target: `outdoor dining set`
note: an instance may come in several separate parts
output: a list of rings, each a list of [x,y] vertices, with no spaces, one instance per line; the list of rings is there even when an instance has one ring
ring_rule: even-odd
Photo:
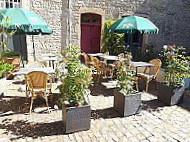
[[[104,53],[95,53],[89,54],[83,53],[85,61],[85,64],[89,66],[94,66],[97,72],[96,72],[98,75],[98,81],[100,81],[100,77],[106,76],[107,77],[113,79],[114,73],[114,71],[121,61],[126,60],[124,56],[124,53],[120,53],[118,56],[103,54]],[[140,62],[142,61],[136,62],[132,61],[131,63],[131,67],[135,73],[136,79],[136,89],[139,90],[138,85],[138,81],[141,77],[142,78],[146,79],[146,93],[148,90],[149,82],[152,80],[156,79],[157,76],[160,69],[161,65],[162,64],[160,59],[154,59],[149,62],[150,63],[144,62]]]

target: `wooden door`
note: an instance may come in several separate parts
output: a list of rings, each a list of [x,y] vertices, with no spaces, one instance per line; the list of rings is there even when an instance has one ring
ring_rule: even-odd
[[[101,16],[96,14],[88,13],[86,13],[81,15],[81,51],[87,53],[95,53],[100,52],[100,47],[101,31]]]

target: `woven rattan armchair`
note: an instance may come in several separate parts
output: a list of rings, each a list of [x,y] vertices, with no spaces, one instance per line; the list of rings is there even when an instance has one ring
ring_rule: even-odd
[[[48,96],[48,91],[47,87],[48,81],[48,74],[42,71],[31,71],[33,72],[29,72],[26,76],[26,82],[28,89],[26,90],[27,92],[27,94],[31,94],[31,98],[30,113],[30,115],[32,110],[33,100],[38,96],[40,96],[44,98],[45,99],[48,111],[49,113],[50,111],[49,112]]]

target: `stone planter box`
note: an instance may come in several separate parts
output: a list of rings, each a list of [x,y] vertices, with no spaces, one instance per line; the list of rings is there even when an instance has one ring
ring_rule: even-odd
[[[128,116],[133,115],[137,113],[139,113],[140,108],[141,104],[141,93],[139,92],[135,94],[123,94],[117,90],[115,90],[114,93],[114,109],[118,112],[123,116],[125,117]]]
[[[91,115],[91,110],[89,105],[87,103],[86,105],[74,107],[66,107],[64,104],[62,107],[62,113],[64,129],[64,133],[72,133],[72,132],[88,130],[90,129],[90,125],[91,119],[90,121]]]
[[[183,99],[185,88],[183,85],[177,86],[179,87],[174,87],[168,86],[164,84],[160,83],[158,91],[158,100],[159,100],[166,104],[167,105],[171,106],[174,105],[181,103],[183,100]]]

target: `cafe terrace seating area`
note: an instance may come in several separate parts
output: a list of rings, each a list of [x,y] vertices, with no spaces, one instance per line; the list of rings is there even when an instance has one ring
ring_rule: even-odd
[[[151,60],[149,63],[145,62],[131,62],[131,68],[136,77],[136,83],[135,88],[143,92],[141,105],[139,113],[126,117],[122,117],[113,107],[114,90],[118,87],[115,75],[115,70],[126,57],[122,54],[115,56],[101,53],[89,54],[83,53],[84,59],[80,59],[86,66],[90,67],[93,75],[93,83],[90,87],[91,93],[88,97],[91,108],[91,126],[90,130],[67,134],[63,134],[62,113],[61,107],[58,102],[58,97],[59,91],[57,87],[60,83],[56,76],[57,71],[56,64],[57,61],[53,59],[54,63],[48,61],[51,59],[45,61],[38,59],[36,62],[28,63],[23,69],[22,66],[13,73],[14,77],[12,80],[5,80],[2,85],[6,85],[4,92],[0,97],[1,107],[0,112],[0,140],[3,141],[54,141],[86,141],[90,142],[99,141],[99,142],[106,141],[171,141],[190,141],[189,136],[190,128],[189,124],[190,118],[190,97],[188,91],[186,89],[183,103],[173,106],[167,106],[163,103],[157,100],[158,89],[157,84],[157,80],[159,83],[161,76],[160,70],[161,62],[157,59]],[[48,87],[46,92],[42,92],[46,86]],[[48,56],[45,58],[52,58]]]

